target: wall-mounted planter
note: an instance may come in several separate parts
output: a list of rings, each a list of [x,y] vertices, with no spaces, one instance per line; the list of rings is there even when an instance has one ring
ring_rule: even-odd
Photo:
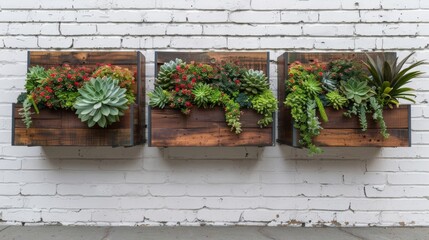
[[[398,108],[384,110],[383,114],[390,137],[385,140],[380,134],[380,130],[376,123],[368,116],[368,128],[366,132],[362,131],[357,118],[348,118],[343,115],[343,111],[338,111],[331,108],[326,108],[326,112],[329,118],[328,122],[322,124],[321,134],[312,139],[317,146],[340,147],[406,147],[411,146],[411,131],[410,127],[411,105],[403,105]],[[293,122],[290,110],[284,106],[285,92],[285,81],[288,75],[288,65],[295,61],[299,61],[303,63],[307,63],[316,59],[320,62],[326,62],[337,59],[347,59],[366,60],[366,55],[363,53],[285,53],[278,58],[278,96],[279,102],[278,125],[278,137],[277,141],[282,144],[286,144],[295,147],[300,147],[299,140],[299,131],[293,127]],[[369,55],[374,57],[378,54],[384,54],[388,58],[396,58],[396,53],[370,53]]]
[[[206,146],[210,147],[217,146],[271,146],[274,142],[274,127],[271,125],[262,129],[256,124],[260,116],[253,110],[242,110],[241,120],[243,132],[239,134],[232,132],[225,122],[224,110],[220,108],[208,109],[193,109],[190,115],[186,116],[178,110],[170,109],[153,109],[149,108],[149,145],[155,147],[177,147]],[[219,52],[156,52],[156,77],[161,65],[174,59],[179,58],[187,62],[210,63],[223,61],[239,61],[241,66],[258,70],[262,70],[269,77],[269,56],[267,52],[237,52],[233,53]]]
[[[135,91],[136,103],[131,106],[120,119],[120,121],[106,128],[93,127],[89,129],[86,123],[82,123],[73,111],[45,109],[41,109],[39,114],[34,114],[32,117],[33,122],[31,128],[27,129],[23,123],[18,111],[21,105],[14,103],[13,108],[12,145],[45,146],[132,146],[144,143],[145,101],[145,58],[141,53],[137,52],[51,52],[37,51],[28,53],[28,67],[38,65],[46,68],[53,67],[63,64],[76,65],[82,65],[90,67],[94,67],[98,64],[110,64],[124,67],[136,72],[136,87]]]

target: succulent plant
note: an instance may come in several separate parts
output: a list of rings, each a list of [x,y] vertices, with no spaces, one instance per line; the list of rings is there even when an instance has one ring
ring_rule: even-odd
[[[169,95],[170,95],[168,91],[164,90],[160,87],[156,87],[153,92],[151,92],[147,95],[149,95],[149,105],[153,107],[157,107],[162,109],[168,104],[169,100]]]
[[[126,94],[126,89],[118,87],[118,81],[109,77],[107,78],[93,78],[88,82],[85,83],[78,91],[80,95],[75,102],[74,107],[76,109],[76,113],[82,122],[87,122],[90,128],[96,124],[103,128],[115,122],[119,121],[119,116],[123,115],[124,110],[128,109]]]
[[[306,75],[302,82],[302,88],[311,96],[316,96],[320,94],[322,92],[321,83],[316,79],[314,75]]]
[[[273,122],[273,114],[277,109],[278,104],[277,100],[271,91],[271,90],[267,89],[262,92],[262,94],[255,96],[251,101],[253,107],[258,113],[263,115],[263,118],[259,120],[257,122],[259,126],[264,127],[268,126],[269,124]]]
[[[235,101],[239,104],[241,108],[252,108],[252,105],[251,100],[248,95],[247,95],[244,93],[239,93],[236,98]]]
[[[347,99],[351,100],[356,103],[359,104],[364,101],[370,98],[374,93],[373,88],[369,87],[366,81],[359,81],[354,79],[350,79],[350,80],[346,82],[342,82],[341,88],[343,92]]]
[[[324,73],[321,81],[323,90],[330,92],[331,91],[335,91],[337,89],[338,81],[330,78],[329,75],[330,74]]]
[[[368,62],[364,63],[371,74],[371,78],[369,80],[370,85],[376,88],[376,91],[383,105],[391,107],[394,105],[399,105],[399,99],[404,99],[412,102],[416,102],[411,98],[416,96],[410,93],[415,90],[411,88],[403,87],[407,84],[414,78],[421,76],[424,73],[420,71],[410,71],[415,68],[426,63],[423,61],[418,61],[403,69],[406,62],[414,53],[412,53],[405,57],[402,61],[398,63],[398,58],[391,60],[385,59],[383,55],[382,59],[379,57],[375,60],[368,55]]]
[[[241,89],[250,95],[256,95],[260,93],[269,88],[269,84],[267,80],[267,78],[263,72],[261,71],[251,69],[244,73],[243,78],[241,84]]]
[[[192,91],[192,92],[194,95],[194,101],[197,106],[206,108],[209,106],[210,102],[210,96],[212,91],[212,87],[208,84],[204,83],[197,83]]]
[[[165,63],[161,66],[156,80],[155,81],[155,86],[158,86],[162,88],[162,89],[169,90],[173,89],[174,85],[174,83],[172,79],[171,78],[172,75],[177,72],[177,66],[183,63],[184,62],[180,59],[176,59],[175,61],[171,61],[167,63]]]
[[[27,93],[29,93],[40,84],[41,84],[42,81],[48,77],[49,73],[50,72],[44,69],[46,68],[39,66],[36,66],[29,68],[26,79],[25,88],[27,91]]]
[[[32,120],[31,115],[32,115],[31,108],[32,104],[30,99],[28,98],[27,98],[22,102],[23,106],[20,110],[19,108],[19,114],[22,118],[23,123],[25,124],[26,128],[30,128],[31,124],[32,124]]]
[[[332,91],[326,94],[326,97],[329,103],[327,104],[330,105],[335,109],[338,110],[343,108],[346,104],[348,100],[343,96],[340,94],[338,90],[334,90],[336,91]]]

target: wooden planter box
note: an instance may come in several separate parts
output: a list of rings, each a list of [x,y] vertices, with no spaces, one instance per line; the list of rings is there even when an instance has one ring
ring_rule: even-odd
[[[33,122],[31,127],[27,130],[17,110],[22,106],[18,104],[13,105],[12,145],[45,146],[110,146],[114,147],[123,146],[132,146],[144,143],[145,101],[145,58],[141,53],[137,52],[47,52],[37,51],[35,52],[28,52],[28,68],[37,65],[48,67],[57,66],[61,64],[78,65],[84,65],[90,67],[94,67],[100,63],[116,65],[127,68],[137,73],[135,95],[136,93],[136,103],[130,106],[130,107],[121,118],[119,122],[105,128],[94,127],[89,129],[86,123],[82,123],[73,111],[45,109],[41,109],[39,114],[33,114],[32,117]]]
[[[318,146],[341,147],[406,147],[411,146],[411,129],[410,127],[411,105],[403,105],[398,108],[384,110],[383,114],[390,136],[389,138],[385,139],[381,136],[379,128],[372,118],[368,114],[368,130],[364,132],[362,131],[357,117],[348,118],[343,116],[343,111],[337,111],[331,108],[326,108],[329,121],[322,124],[321,134],[313,139],[314,143]],[[325,62],[337,59],[347,59],[366,60],[366,55],[363,53],[285,53],[278,58],[278,97],[279,101],[278,126],[278,143],[285,144],[295,147],[300,147],[299,140],[299,131],[293,127],[293,120],[289,109],[284,106],[285,94],[285,81],[288,75],[288,64],[298,60],[303,63],[307,63],[316,59],[321,62]],[[369,53],[373,57],[379,54],[385,54],[387,58],[396,58],[396,53]]]
[[[220,108],[208,109],[203,109],[193,108],[190,115],[186,116],[178,110],[170,109],[151,109],[149,106],[149,146],[158,147],[222,146],[271,146],[274,142],[274,129],[272,125],[265,128],[260,128],[257,123],[261,116],[253,110],[248,109],[242,110],[241,120],[243,132],[239,134],[232,132],[225,122],[224,110]],[[166,62],[179,58],[189,63],[192,61],[206,63],[220,62],[221,60],[230,61],[238,60],[242,66],[264,71],[267,76],[269,76],[269,56],[267,52],[242,52],[232,53],[210,52],[181,53],[179,52],[156,52],[156,77],[160,66]]]

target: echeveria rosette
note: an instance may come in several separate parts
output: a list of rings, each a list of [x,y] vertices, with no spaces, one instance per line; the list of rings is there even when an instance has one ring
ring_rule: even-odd
[[[119,87],[118,80],[110,78],[94,78],[85,83],[78,91],[80,95],[75,102],[74,107],[76,109],[76,113],[82,122],[88,122],[88,127],[92,127],[96,124],[103,128],[104,128],[113,123],[119,121],[119,117],[124,115],[124,111],[128,108],[128,101],[126,95],[126,89]]]

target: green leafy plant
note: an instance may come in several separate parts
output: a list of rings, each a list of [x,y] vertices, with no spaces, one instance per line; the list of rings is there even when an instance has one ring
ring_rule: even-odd
[[[42,82],[45,79],[50,75],[50,71],[44,70],[46,69],[40,66],[34,66],[28,69],[28,71],[25,86],[25,88],[27,92],[27,94],[32,93],[30,92],[34,90],[33,89],[39,86]]]
[[[266,89],[259,95],[253,97],[251,101],[252,106],[258,113],[263,115],[263,118],[258,121],[258,123],[261,127],[265,127],[272,123],[273,121],[273,114],[277,109],[277,99],[275,98],[270,90]]]
[[[43,80],[45,80],[49,75],[51,73],[40,66],[34,66],[29,68],[27,73],[25,86],[26,92],[21,93],[18,97],[17,102],[22,103],[23,107],[19,111],[19,115],[23,117],[22,120],[27,128],[31,128],[32,121],[31,114],[32,116],[31,107],[33,106],[36,113],[38,114],[39,110],[31,94],[33,90],[37,87],[42,84]]]
[[[243,79],[241,83],[241,89],[245,92],[250,95],[255,95],[259,94],[265,90],[269,88],[269,84],[265,75],[262,71],[256,71],[252,69],[250,69],[243,75]]]
[[[250,97],[246,94],[242,92],[240,93],[238,93],[235,101],[239,104],[241,108],[252,108],[252,103]]]
[[[89,80],[92,70],[86,67],[72,67],[68,65],[63,65],[55,68],[51,68],[49,76],[41,82],[41,84],[34,88],[31,92],[32,97],[36,104],[40,104],[45,107],[57,109],[72,109],[78,95],[77,91],[85,82]]]
[[[241,114],[240,108],[252,108],[262,115],[262,119],[257,122],[261,127],[268,126],[273,120],[273,113],[277,107],[277,101],[269,88],[268,80],[262,71],[248,70],[238,65],[238,63],[228,62],[214,63],[211,65],[192,62],[188,64],[179,59],[166,63],[160,67],[160,71],[155,84],[156,86],[155,91],[149,94],[151,106],[161,108],[168,107],[181,110],[185,114],[189,114],[193,107],[206,108],[212,108],[217,106],[224,107],[226,123],[236,135],[242,132],[240,120]]]
[[[312,141],[312,138],[316,136],[320,133],[321,128],[320,123],[316,114],[316,104],[314,100],[310,98],[309,94],[303,89],[299,86],[296,85],[292,90],[292,92],[288,94],[285,101],[285,105],[291,109],[291,114],[294,121],[294,127],[299,130],[301,138],[299,141],[301,145],[308,148],[310,155],[320,153],[321,149],[315,146]]]
[[[410,83],[411,80],[420,76],[424,73],[418,70],[412,71],[417,67],[427,63],[423,61],[418,61],[413,63],[409,66],[404,68],[405,64],[414,53],[411,53],[398,63],[398,58],[394,59],[387,59],[379,57],[375,60],[368,55],[368,62],[364,63],[371,75],[368,82],[371,86],[375,87],[377,95],[383,106],[389,106],[391,109],[394,105],[399,106],[399,99],[404,99],[412,102],[416,102],[411,98],[416,96],[411,93],[414,89],[404,86]]]
[[[23,102],[23,107],[19,110],[19,114],[22,118],[23,116],[23,121],[26,127],[26,128],[30,128],[30,127],[32,123],[31,114],[32,114],[31,110],[32,104],[31,100],[28,98],[26,98]]]
[[[374,92],[372,88],[367,85],[369,84],[365,81],[359,81],[354,79],[350,79],[350,80],[346,82],[344,80],[342,83],[341,88],[346,98],[358,104],[369,99],[370,97],[374,95]]]
[[[160,87],[156,87],[153,92],[151,92],[148,94],[150,99],[149,104],[150,106],[160,108],[162,109],[163,108],[168,104],[169,100],[169,92],[165,90],[164,90]]]
[[[198,107],[200,107],[207,108],[211,102],[211,100],[210,96],[212,92],[212,88],[209,84],[203,83],[197,83],[192,92],[194,95],[194,101]]]
[[[104,127],[114,122],[119,121],[119,116],[123,115],[123,110],[127,108],[135,99],[134,93],[135,87],[135,78],[134,73],[126,68],[115,66],[109,64],[101,65],[94,70],[84,66],[79,66],[73,67],[66,64],[57,67],[53,67],[47,70],[41,66],[35,66],[30,68],[28,72],[25,86],[26,92],[22,93],[18,98],[18,102],[23,104],[23,108],[19,112],[27,128],[31,126],[32,107],[37,115],[40,108],[45,108],[73,110],[75,106],[79,107],[78,114],[82,121],[88,121],[88,126],[98,125]],[[123,107],[122,92],[125,91],[126,103]],[[88,113],[90,104],[93,104],[93,109]],[[90,80],[92,75],[95,80]],[[107,83],[100,83],[105,80]],[[105,99],[100,100],[104,95]],[[77,99],[80,99],[77,105]]]
[[[338,90],[334,90],[336,91],[332,91],[326,94],[326,97],[329,102],[329,105],[333,107],[336,110],[342,109],[347,103],[347,98],[346,98],[340,94]]]
[[[157,78],[155,81],[155,86],[157,87],[158,86],[166,90],[170,90],[174,88],[174,82],[172,76],[177,73],[178,68],[184,63],[181,59],[176,59],[175,61],[171,61],[162,65],[160,68]]]
[[[126,94],[126,89],[118,86],[119,80],[109,78],[92,78],[89,82],[85,83],[83,87],[79,89],[80,96],[77,99],[74,106],[78,115],[82,122],[87,122],[90,128],[96,124],[104,128],[113,123],[119,121],[119,116],[122,116],[124,111],[128,108]]]
[[[392,107],[399,104],[399,99],[411,100],[415,95],[411,93],[412,89],[405,86],[413,79],[422,75],[423,73],[414,69],[426,62],[420,61],[411,64],[407,67],[403,67],[412,54],[401,60],[379,58],[375,60],[368,56],[368,62],[364,63],[354,60],[344,59],[334,60],[325,64],[315,60],[305,64],[296,61],[291,64],[288,70],[288,78],[286,82],[286,94],[285,105],[290,108],[291,114],[294,121],[294,127],[300,131],[300,144],[308,148],[310,154],[318,153],[322,150],[313,144],[312,139],[320,133],[321,127],[316,112],[318,108],[320,119],[324,121],[328,118],[323,106],[331,106],[336,110],[344,109],[344,116],[349,117],[356,116],[359,121],[362,131],[366,131],[368,127],[368,116],[377,123],[380,129],[380,134],[385,138],[389,137],[383,115],[383,107],[387,106]]]
[[[135,102],[135,96],[134,92],[136,87],[135,77],[135,73],[127,68],[125,68],[118,66],[114,66],[110,64],[100,65],[92,74],[92,78],[101,78],[110,77],[119,81],[118,82],[119,87],[127,89],[126,96],[128,100],[128,104],[131,104]]]
[[[237,103],[226,94],[223,94],[221,101],[223,103],[225,112],[226,121],[227,125],[231,127],[231,131],[233,131],[237,134],[241,133],[242,131],[240,119],[241,115],[240,109],[240,105]]]

